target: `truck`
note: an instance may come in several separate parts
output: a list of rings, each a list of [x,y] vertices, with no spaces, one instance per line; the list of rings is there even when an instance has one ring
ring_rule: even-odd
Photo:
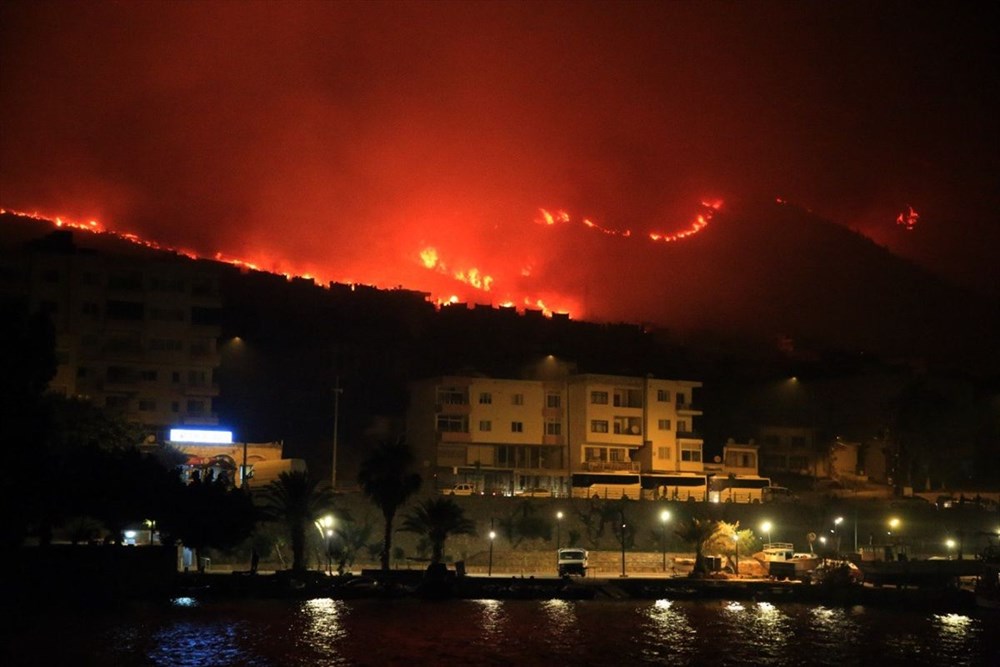
[[[560,577],[576,574],[582,577],[586,576],[586,572],[588,565],[588,553],[585,549],[579,548],[562,548],[557,551],[557,563],[558,573]]]

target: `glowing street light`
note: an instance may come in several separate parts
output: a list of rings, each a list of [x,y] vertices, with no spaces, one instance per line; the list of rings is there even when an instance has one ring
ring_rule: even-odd
[[[768,538],[768,543],[771,544],[771,535],[772,525],[770,521],[765,521],[760,526],[761,530],[767,534]]]
[[[834,532],[836,539],[836,550],[838,555],[840,554],[841,546],[841,538],[839,530],[839,525],[844,521],[843,517],[838,516],[834,520]]]
[[[661,539],[662,561],[662,568],[663,572],[666,572],[666,526],[671,517],[669,510],[663,510],[660,515],[661,525]]]
[[[557,551],[561,546],[561,522],[565,514],[561,511],[556,512],[557,524]]]
[[[492,572],[493,552],[493,548],[494,542],[496,535],[495,531],[491,530],[489,534],[490,544],[489,553],[488,576],[491,576]]]
[[[314,522],[321,536],[324,541],[327,558],[327,573],[332,575],[332,559],[331,546],[334,533],[333,527],[335,523],[335,517],[331,514],[327,514]]]
[[[951,553],[954,549],[956,545],[955,539],[948,538],[945,543],[946,546],[949,552],[949,558],[952,558]]]

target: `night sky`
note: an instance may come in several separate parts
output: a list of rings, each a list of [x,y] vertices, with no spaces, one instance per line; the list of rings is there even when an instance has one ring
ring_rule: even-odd
[[[690,227],[705,200],[787,200],[855,230],[953,280],[999,295],[998,45],[986,3],[861,2],[287,3],[4,2],[0,7],[0,207],[88,219],[176,246],[252,259],[265,267],[313,273],[323,278],[440,291],[434,275],[492,276],[493,282],[482,303],[530,298],[600,316],[600,307],[561,284],[557,295],[544,278],[569,269],[564,235],[547,233],[538,209],[567,211],[575,225],[586,218],[610,231],[675,233]],[[908,232],[895,219],[911,205],[921,216]],[[434,247],[439,263],[430,271],[419,253]],[[656,261],[656,249],[643,252],[644,261]]]

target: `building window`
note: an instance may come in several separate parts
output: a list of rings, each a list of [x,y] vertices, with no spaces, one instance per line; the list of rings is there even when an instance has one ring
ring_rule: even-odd
[[[643,406],[642,391],[638,389],[629,389],[621,388],[614,391],[614,407],[640,408]]]
[[[468,433],[468,426],[467,417],[462,415],[438,415],[436,419],[436,429],[440,432],[449,432]]]
[[[677,423],[677,431],[680,433],[686,433],[690,432],[688,426],[688,421],[679,420]]]
[[[730,467],[752,468],[756,468],[756,457],[754,453],[746,452],[728,452],[726,456],[726,465]]]
[[[613,462],[619,462],[619,463],[628,461],[626,450],[617,448],[609,449],[609,460]]]
[[[660,389],[657,392],[657,402],[669,402],[670,398],[670,393],[668,390]]]
[[[614,433],[621,435],[641,435],[642,431],[641,426],[641,418],[635,417],[616,416],[614,419]]]
[[[671,451],[670,447],[661,446],[657,448],[657,458],[664,460],[669,460],[670,458]]]
[[[479,430],[482,432],[491,432],[491,420],[481,420],[479,423]]]
[[[511,433],[523,433],[523,422],[515,421],[511,423]]]
[[[600,405],[607,405],[609,397],[608,392],[604,391],[591,391],[591,404]]]
[[[111,395],[106,397],[105,402],[105,406],[110,409],[115,409],[124,410],[128,408],[129,400],[127,396],[117,396]]]
[[[584,450],[585,460],[589,462],[597,462],[606,460],[606,454],[607,450],[605,448],[587,447]]]
[[[492,405],[492,397],[491,393],[487,392],[483,392],[479,394],[479,404],[484,405]]]
[[[665,431],[670,431],[671,427],[671,419],[659,419],[658,422],[658,430]]]
[[[175,339],[168,339],[154,338],[150,340],[149,347],[151,351],[163,351],[178,352],[184,350],[184,345],[183,341]]]
[[[437,390],[437,402],[446,405],[465,405],[468,403],[465,390],[455,387],[439,387]]]
[[[680,449],[681,461],[688,462],[702,462],[702,454],[700,446],[682,445]]]
[[[108,301],[105,310],[109,320],[121,320],[129,322],[138,322],[145,316],[146,308],[144,305],[135,301]]]
[[[591,432],[598,433],[608,433],[609,426],[607,420],[591,420]]]
[[[557,393],[550,393],[546,395],[546,408],[561,408],[561,396]]]
[[[149,311],[150,320],[170,322],[183,322],[185,319],[185,310],[178,308],[167,308],[151,307]]]
[[[146,412],[151,412],[156,410],[156,404],[155,400],[149,399],[139,399],[139,411]]]
[[[676,393],[676,403],[678,407],[682,407],[686,406],[686,394],[682,393]]]
[[[511,401],[512,405],[518,406],[522,406],[524,403],[524,395],[521,393],[516,393],[511,396]]]
[[[545,434],[552,436],[557,436],[561,435],[561,422],[557,421],[547,421],[545,425]]]

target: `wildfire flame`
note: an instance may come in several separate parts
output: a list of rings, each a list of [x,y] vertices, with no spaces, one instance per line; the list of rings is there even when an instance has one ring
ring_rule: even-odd
[[[908,205],[906,210],[899,213],[896,219],[897,225],[901,225],[908,231],[912,231],[919,220],[920,216],[918,212],[911,206]]]
[[[494,272],[486,272],[481,267],[465,265],[461,262],[446,261],[439,246],[426,245],[416,253],[418,267],[483,293],[490,293],[503,308],[514,308],[516,303],[527,309],[539,311],[547,318],[557,313],[579,312],[578,304],[573,297],[553,292],[531,295],[519,284],[504,284],[497,294],[500,281]],[[191,250],[170,247],[130,232],[110,230],[96,220],[78,221],[62,216],[46,216],[36,212],[28,213],[0,208],[0,214],[9,214],[54,224],[58,227],[74,229],[96,234],[105,234],[128,242],[155,250],[171,252],[193,259],[205,257]],[[264,271],[280,275],[290,280],[297,277],[316,281],[320,285],[333,283],[328,279],[321,279],[322,272],[293,267],[280,259],[260,253],[253,257],[236,257],[215,251],[209,258],[249,271]],[[602,226],[590,218],[572,216],[565,210],[540,208],[535,222],[547,227],[558,225],[578,225],[584,229],[623,239],[632,239],[631,230]],[[654,242],[673,242],[688,238],[701,231],[711,222],[713,215],[724,205],[721,200],[701,201],[701,210],[687,228],[668,234],[657,232],[648,234],[648,240]],[[460,296],[452,292],[454,286],[431,290],[428,299],[439,306],[462,304]],[[515,283],[530,280],[535,268],[535,260],[529,258],[520,268],[508,269],[509,276]],[[354,287],[354,281],[340,281]]]

